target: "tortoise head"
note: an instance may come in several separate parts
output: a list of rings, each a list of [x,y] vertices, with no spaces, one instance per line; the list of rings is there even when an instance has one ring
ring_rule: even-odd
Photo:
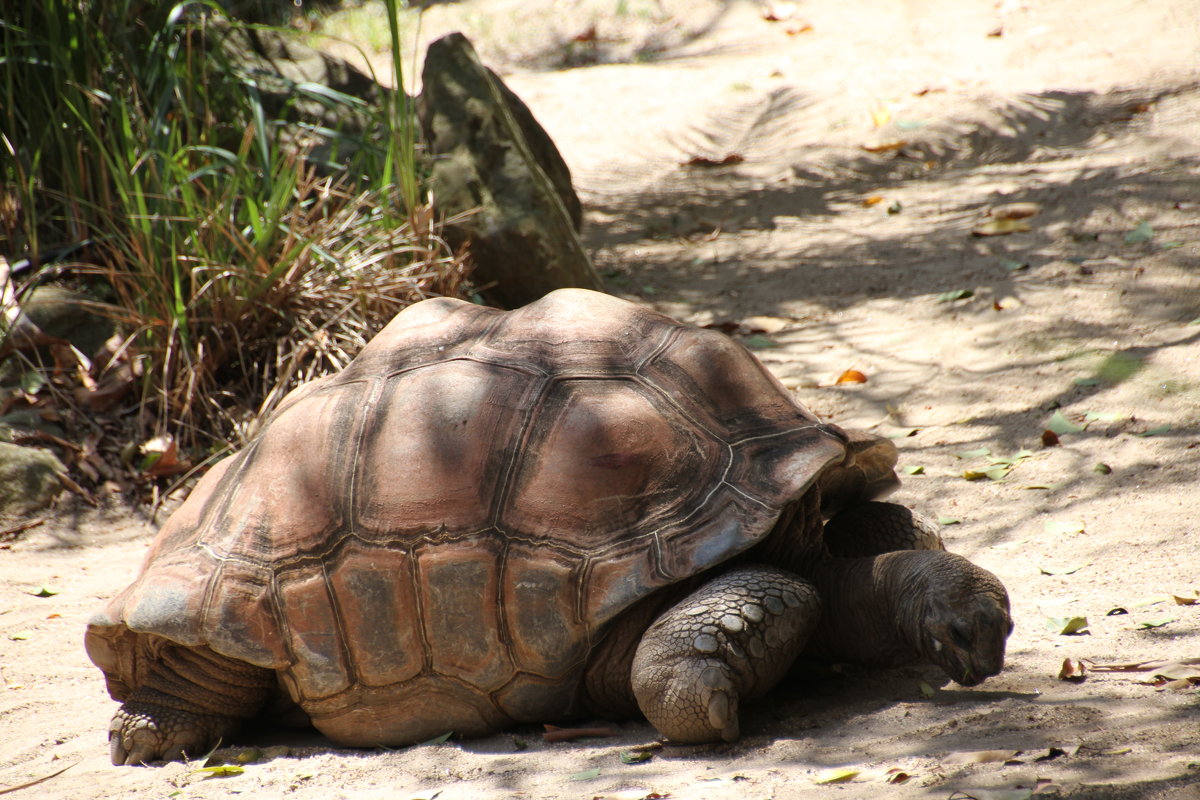
[[[1007,639],[1013,629],[1008,593],[996,576],[959,556],[940,552],[930,564],[928,574],[922,576],[922,595],[917,603],[917,628],[910,639],[924,658],[942,668],[949,678],[963,686],[973,686],[1000,672],[1003,666]]]

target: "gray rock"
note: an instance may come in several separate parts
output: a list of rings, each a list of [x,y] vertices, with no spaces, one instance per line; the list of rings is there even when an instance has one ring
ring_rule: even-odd
[[[54,286],[39,286],[20,301],[21,312],[7,331],[0,327],[0,358],[17,350],[28,352],[51,344],[68,342],[90,358],[116,330],[113,320],[102,313],[101,304],[87,295]]]
[[[62,490],[63,485],[58,476],[67,472],[60,460],[50,452],[36,448],[26,447],[0,442],[0,514],[26,514],[43,508],[51,503]]]
[[[578,233],[582,210],[570,182],[569,170],[549,137],[524,104],[479,59],[470,42],[460,34],[450,34],[429,46],[422,74],[423,90],[418,100],[418,111],[426,143],[434,157],[429,183],[436,210],[446,217],[478,210],[446,232],[451,246],[467,245],[475,267],[475,277],[500,304],[521,306],[555,289],[573,286],[603,291],[603,284],[584,251]]]

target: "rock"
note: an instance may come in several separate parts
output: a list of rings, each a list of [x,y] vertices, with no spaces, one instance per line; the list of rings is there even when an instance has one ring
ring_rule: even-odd
[[[39,286],[20,301],[20,311],[8,331],[0,330],[0,359],[16,350],[28,351],[55,344],[69,343],[88,357],[92,357],[115,331],[113,320],[97,311],[98,301],[84,294],[54,286]]]
[[[48,451],[0,442],[0,514],[6,515],[31,513],[48,505],[56,498],[64,487],[58,476],[67,472],[59,459]]]
[[[446,231],[447,239],[454,248],[466,243],[474,264],[476,278],[499,303],[512,307],[525,304],[557,288],[578,287],[603,291],[602,282],[588,259],[577,232],[582,218],[580,203],[572,187],[569,170],[551,140],[521,100],[490,70],[483,66],[469,41],[460,34],[451,34],[430,44],[422,72],[423,89],[418,101],[418,111],[426,143],[434,157],[429,183],[436,211],[445,218],[478,210]]]

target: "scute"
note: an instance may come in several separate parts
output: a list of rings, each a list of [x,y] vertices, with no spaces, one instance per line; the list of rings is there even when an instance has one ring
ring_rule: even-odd
[[[293,391],[249,448],[216,466],[164,526],[136,582],[93,621],[87,646],[114,686],[133,685],[125,652],[136,635],[160,636],[279,670],[280,681],[326,734],[351,745],[420,740],[445,732],[480,733],[569,703],[589,650],[610,620],[655,589],[705,571],[763,540],[785,507],[845,455],[845,439],[797,405],[741,345],[616,298],[582,290],[561,290],[519,310],[503,312],[449,299],[427,300],[401,312],[344,371]]]

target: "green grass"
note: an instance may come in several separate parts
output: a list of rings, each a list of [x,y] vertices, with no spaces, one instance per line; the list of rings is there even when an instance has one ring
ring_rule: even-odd
[[[428,295],[459,293],[461,268],[439,241],[422,189],[414,112],[404,92],[384,94],[377,105],[312,84],[286,85],[286,93],[231,55],[221,42],[249,28],[224,17],[215,3],[196,0],[171,6],[135,0],[14,0],[0,25],[0,167],[4,201],[0,205],[0,253],[38,255],[66,247],[76,248],[65,270],[75,279],[102,286],[125,337],[108,367],[138,362],[137,410],[140,437],[173,434],[184,448],[215,451],[242,444],[285,391],[303,380],[342,366],[401,307]],[[389,0],[389,39],[398,45],[397,3]],[[394,46],[397,87],[404,85],[398,46]],[[98,361],[89,380],[103,381],[105,364]],[[47,274],[38,274],[16,291],[19,296]]]

